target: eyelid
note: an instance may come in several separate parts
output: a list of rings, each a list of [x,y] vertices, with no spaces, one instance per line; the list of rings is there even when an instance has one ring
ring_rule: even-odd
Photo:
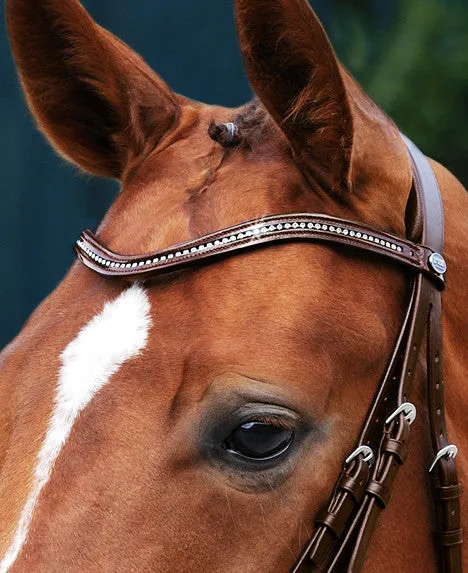
[[[285,430],[289,430],[293,431],[295,429],[296,425],[293,420],[285,419],[287,418],[268,414],[260,414],[256,415],[253,415],[251,419],[247,422],[243,422],[241,425],[251,422],[255,422],[260,423],[267,425],[271,425]]]
[[[276,426],[288,430],[294,430],[302,423],[302,419],[297,413],[283,407],[271,404],[257,403],[252,403],[244,405],[235,412],[234,418],[237,418],[237,426],[251,422],[259,422]]]

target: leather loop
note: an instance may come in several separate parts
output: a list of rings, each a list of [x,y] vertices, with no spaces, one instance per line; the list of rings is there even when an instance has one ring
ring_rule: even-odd
[[[353,497],[356,502],[359,502],[362,498],[364,494],[365,488],[365,482],[356,480],[351,476],[343,474],[338,484],[338,486],[341,490],[349,492]]]
[[[456,530],[450,531],[434,531],[434,535],[437,545],[443,547],[448,547],[456,545],[459,545],[463,543],[463,529],[460,528]]]
[[[324,525],[334,533],[336,537],[340,537],[343,532],[346,522],[345,516],[342,514],[332,513],[324,511],[318,513],[316,520],[316,525]]]
[[[406,445],[402,442],[398,440],[391,438],[386,438],[383,442],[382,446],[382,450],[390,454],[394,455],[400,465],[404,463],[407,455],[407,449]]]
[[[323,571],[327,570],[328,564],[333,555],[333,547],[348,525],[349,520],[364,495],[364,487],[368,480],[370,471],[369,466],[364,460],[362,456],[357,456],[350,465],[346,463],[337,482],[332,495],[325,508],[321,510],[320,515],[332,514],[339,517],[338,526],[333,529],[325,524],[317,523],[315,534],[303,550],[291,573],[305,573],[310,569]],[[339,526],[341,522],[346,524],[342,531]]]
[[[388,506],[391,496],[390,490],[382,483],[375,481],[370,481],[367,486],[366,492],[375,497],[379,503],[382,509],[384,509]]]
[[[461,497],[462,487],[460,483],[453,485],[449,486],[445,486],[433,485],[433,496],[436,501],[449,501],[458,499]]]

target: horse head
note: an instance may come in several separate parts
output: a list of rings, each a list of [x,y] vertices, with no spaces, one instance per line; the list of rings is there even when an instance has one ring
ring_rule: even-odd
[[[298,241],[249,252],[129,285],[97,275],[77,262],[0,357],[0,496],[1,502],[0,571],[217,571],[230,572],[287,571],[310,536],[315,514],[328,495],[345,455],[350,452],[398,332],[406,301],[407,281],[403,268],[339,246]],[[27,101],[40,129],[62,156],[90,174],[119,179],[122,189],[96,234],[109,249],[127,255],[155,251],[248,220],[278,213],[315,212],[356,220],[404,238],[406,209],[413,181],[407,150],[398,130],[338,61],[324,30],[306,0],[236,0],[236,13],[240,45],[255,100],[235,110],[202,104],[176,94],[132,49],[95,23],[77,0],[7,0],[7,19],[12,48]],[[409,524],[390,512],[390,523],[400,523],[399,556],[415,544],[428,553],[421,561],[429,572],[433,557],[429,538],[409,526],[417,519],[430,523],[421,460],[410,459],[411,477],[400,492]],[[464,200],[459,183],[440,166],[433,165],[452,210]],[[394,554],[395,542],[382,532],[377,555]],[[459,327],[462,316],[453,307],[448,329]],[[391,570],[401,570],[398,559],[395,555]],[[455,248],[448,238],[449,260]],[[379,562],[368,571],[383,571]]]

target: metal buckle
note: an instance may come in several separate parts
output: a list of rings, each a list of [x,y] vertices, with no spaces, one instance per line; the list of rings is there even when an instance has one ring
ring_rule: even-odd
[[[436,456],[429,469],[429,473],[431,473],[435,467],[442,457],[448,456],[450,458],[454,459],[458,453],[458,449],[456,445],[452,444],[444,447],[438,452]]]
[[[397,417],[402,413],[404,413],[406,421],[410,425],[413,423],[416,417],[416,408],[413,403],[405,402],[398,407],[387,419],[385,423],[387,425],[389,424]]]
[[[349,464],[359,455],[363,455],[364,461],[368,463],[370,467],[374,463],[375,457],[373,451],[369,446],[364,445],[355,449],[345,460],[345,464]]]

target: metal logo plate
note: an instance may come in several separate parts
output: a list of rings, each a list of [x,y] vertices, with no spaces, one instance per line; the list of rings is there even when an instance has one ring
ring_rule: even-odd
[[[429,264],[432,269],[437,273],[439,274],[443,274],[445,273],[447,269],[447,265],[445,260],[443,256],[438,253],[433,253],[429,258]]]

